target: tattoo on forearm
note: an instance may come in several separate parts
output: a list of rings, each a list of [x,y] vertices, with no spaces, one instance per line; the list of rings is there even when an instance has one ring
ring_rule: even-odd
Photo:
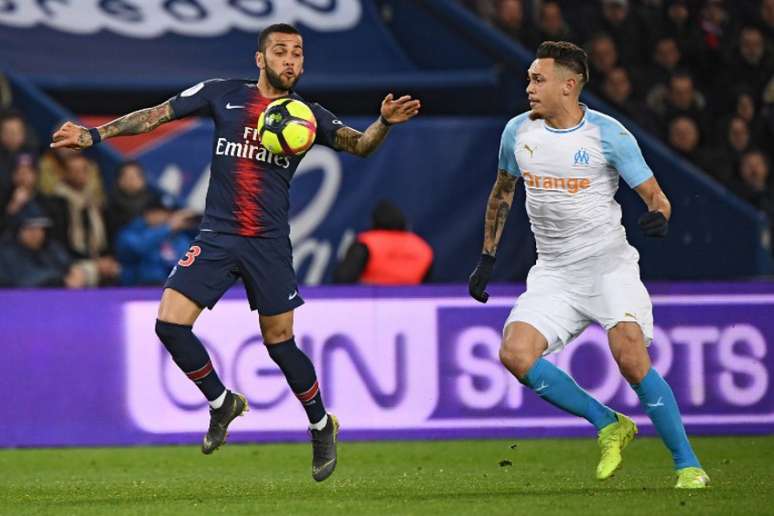
[[[516,182],[517,178],[504,171],[500,170],[498,173],[497,179],[490,194],[485,215],[485,227],[483,252],[491,255],[495,255],[500,238],[512,204],[514,195]]]
[[[336,147],[347,152],[364,157],[370,154],[384,141],[389,129],[377,120],[368,127],[365,132],[361,133],[349,127],[343,127],[336,132],[335,143]]]
[[[110,122],[100,127],[100,132],[103,138],[107,138],[124,135],[131,135],[145,133],[150,131],[162,124],[171,120],[174,115],[172,108],[168,101],[157,106],[136,111]]]

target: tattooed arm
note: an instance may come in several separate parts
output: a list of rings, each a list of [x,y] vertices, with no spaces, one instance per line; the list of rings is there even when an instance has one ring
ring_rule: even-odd
[[[363,158],[369,155],[384,141],[391,125],[405,122],[418,114],[421,104],[419,100],[413,99],[408,95],[404,95],[396,100],[390,92],[382,101],[379,119],[370,125],[363,133],[348,127],[343,127],[337,130],[335,136],[335,147]]]
[[[117,136],[141,134],[150,131],[174,118],[174,114],[171,103],[167,101],[157,106],[136,111],[96,128],[101,138],[105,139]],[[54,133],[51,147],[87,148],[94,144],[93,140],[88,128],[74,124],[68,121]]]
[[[513,201],[517,177],[503,170],[498,170],[497,178],[489,197],[486,210],[485,221],[484,243],[482,253],[494,257]]]
[[[389,130],[389,126],[384,125],[379,119],[373,123],[362,133],[349,127],[343,127],[337,130],[335,136],[335,145],[339,149],[361,157],[366,157],[372,153],[384,140]]]

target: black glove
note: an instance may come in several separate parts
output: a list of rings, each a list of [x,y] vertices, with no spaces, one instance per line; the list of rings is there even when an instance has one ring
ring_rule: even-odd
[[[482,254],[476,267],[469,278],[469,293],[473,298],[482,303],[486,303],[489,297],[489,294],[485,290],[492,274],[495,261],[495,257],[487,254]]]
[[[665,216],[660,211],[651,211],[639,216],[638,223],[640,228],[645,235],[649,237],[662,238],[666,236],[668,232],[668,222]]]

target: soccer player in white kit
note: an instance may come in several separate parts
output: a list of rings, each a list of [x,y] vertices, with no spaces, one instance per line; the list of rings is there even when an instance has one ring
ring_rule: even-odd
[[[672,390],[651,364],[646,347],[653,338],[652,307],[648,293],[640,278],[637,251],[627,242],[619,205],[614,199],[620,177],[639,194],[649,211],[640,217],[639,226],[648,237],[665,237],[672,208],[644,159],[633,135],[615,119],[590,109],[578,101],[582,88],[588,81],[587,53],[570,42],[543,42],[528,72],[527,92],[531,110],[512,119],[505,128],[501,141],[497,178],[487,203],[483,252],[469,282],[470,295],[481,302],[487,302],[486,286],[493,270],[497,246],[513,200],[516,182],[520,176],[525,184],[527,210],[537,245],[538,259],[528,274],[526,292],[520,296],[505,324],[500,359],[507,369],[522,383],[546,401],[567,412],[585,418],[597,428],[601,457],[595,474],[600,481],[611,477],[622,464],[622,452],[638,431],[634,421],[595,400],[568,375],[541,356],[561,349],[595,321],[607,331],[610,348],[623,376],[628,380],[672,456],[677,474],[677,488],[704,488],[710,481],[690,446]]]

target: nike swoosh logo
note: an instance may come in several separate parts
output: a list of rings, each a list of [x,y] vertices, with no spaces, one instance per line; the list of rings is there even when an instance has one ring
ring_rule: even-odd
[[[296,290],[288,296],[288,300],[293,300],[298,295],[298,291]]]
[[[234,109],[241,109],[245,107],[244,105],[233,105],[229,103],[227,103],[226,108],[227,110]]]
[[[664,406],[663,399],[662,397],[659,397],[656,403],[647,403],[646,402],[647,406],[655,408],[655,407]]]

